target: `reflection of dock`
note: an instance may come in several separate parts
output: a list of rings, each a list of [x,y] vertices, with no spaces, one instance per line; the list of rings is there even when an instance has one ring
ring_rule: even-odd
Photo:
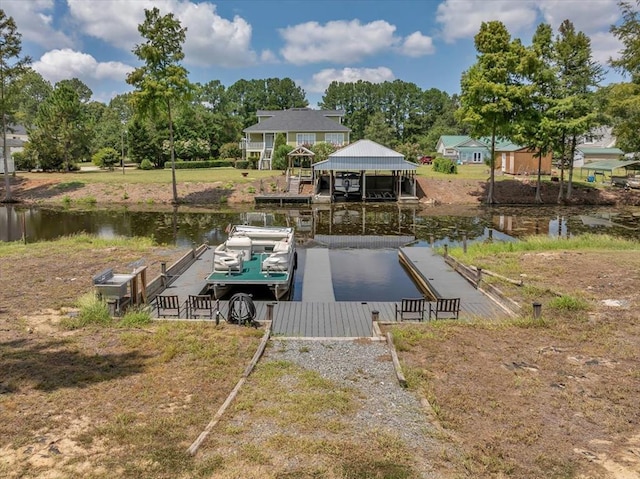
[[[406,266],[419,287],[433,298],[460,298],[461,311],[483,318],[493,318],[499,316],[504,316],[504,311],[488,297],[480,292],[459,274],[446,264],[443,257],[434,252],[431,248],[415,247],[406,247],[399,250],[400,261]]]
[[[302,292],[302,302],[309,302],[320,301],[325,302],[335,302],[335,298],[332,281],[331,270],[329,255],[329,250],[325,248],[311,248],[306,250],[304,277],[304,282]]]

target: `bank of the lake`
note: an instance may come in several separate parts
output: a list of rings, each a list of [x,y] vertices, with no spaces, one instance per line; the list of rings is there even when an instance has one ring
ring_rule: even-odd
[[[151,205],[159,207],[171,205],[173,201],[170,172],[165,170],[148,172],[140,170],[128,170],[124,173],[116,171],[84,171],[68,173],[19,173],[11,179],[12,196],[17,201],[30,204],[85,205],[89,204],[110,205]],[[263,191],[279,191],[285,187],[286,182],[282,172],[247,170],[247,177],[231,167],[198,171],[184,170],[177,171],[179,203],[185,205],[253,205],[255,195]],[[418,195],[422,205],[477,205],[485,203],[488,183],[486,167],[478,165],[464,165],[459,175],[445,175],[433,172],[430,167],[422,166],[418,168]],[[564,204],[579,205],[640,205],[640,190],[627,190],[602,183],[594,184],[579,180],[574,184],[571,198]],[[500,204],[518,205],[535,204],[535,178],[528,176],[498,176],[495,186],[495,199]],[[553,205],[557,204],[560,183],[544,176],[541,186],[543,204]],[[0,186],[0,198],[5,198],[4,182]]]

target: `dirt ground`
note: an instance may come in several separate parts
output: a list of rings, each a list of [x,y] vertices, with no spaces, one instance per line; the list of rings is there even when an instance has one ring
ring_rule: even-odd
[[[168,205],[173,201],[171,188],[158,188],[157,185],[131,184],[117,186],[97,183],[62,189],[56,188],[57,182],[43,174],[42,178],[26,177],[12,178],[12,194],[15,200],[27,203],[48,203],[61,204],[66,197],[72,201],[81,201],[91,197],[98,204],[117,204],[139,205],[143,204]],[[478,205],[486,201],[487,181],[459,179],[437,179],[418,177],[418,190],[421,203],[443,205],[469,204]],[[178,187],[178,195],[181,203],[192,205],[215,204],[253,204],[254,192],[260,190],[261,183],[257,182],[239,184],[228,190],[220,182],[210,183],[179,182]],[[625,190],[621,188],[610,188],[600,189],[591,187],[575,186],[568,204],[601,205],[640,205],[640,190]],[[495,198],[498,204],[535,204],[535,179],[528,177],[516,177],[495,182]],[[542,182],[542,198],[544,204],[556,204],[560,185],[555,182]],[[262,180],[264,184],[282,182],[282,175]],[[4,184],[0,184],[0,195],[4,196]]]

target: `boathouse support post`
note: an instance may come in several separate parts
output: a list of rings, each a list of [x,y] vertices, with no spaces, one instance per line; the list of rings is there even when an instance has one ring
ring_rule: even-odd
[[[444,258],[447,258],[448,256],[448,246],[446,243],[444,246],[444,255],[443,253]]]
[[[467,237],[466,233],[464,234],[463,235],[463,251],[466,255],[467,251]]]

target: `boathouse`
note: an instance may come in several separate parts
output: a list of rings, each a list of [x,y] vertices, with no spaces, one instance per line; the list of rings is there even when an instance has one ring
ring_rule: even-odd
[[[313,169],[315,192],[314,201],[338,201],[342,200],[418,202],[416,191],[416,164],[405,160],[403,155],[391,149],[370,140],[363,139],[355,142],[329,155],[328,159],[314,164]]]

